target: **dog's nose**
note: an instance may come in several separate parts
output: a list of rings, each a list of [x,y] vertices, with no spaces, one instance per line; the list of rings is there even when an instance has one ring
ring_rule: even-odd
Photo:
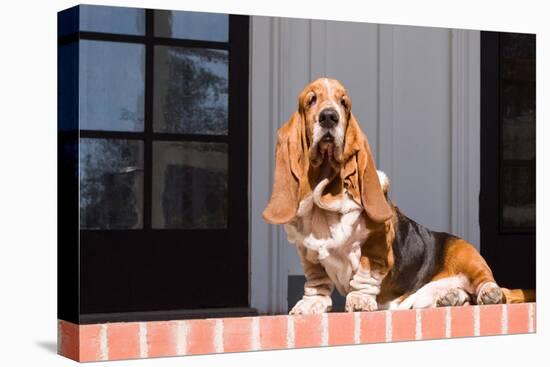
[[[334,126],[334,125],[338,123],[339,117],[338,112],[333,108],[327,108],[323,110],[322,110],[319,115],[319,122],[322,127],[326,128],[330,128]]]

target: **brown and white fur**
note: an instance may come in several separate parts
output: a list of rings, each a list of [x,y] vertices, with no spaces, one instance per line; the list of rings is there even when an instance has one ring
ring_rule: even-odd
[[[346,298],[346,311],[371,311],[383,308],[413,308],[462,305],[470,303],[485,304],[526,301],[533,295],[516,289],[511,291],[498,286],[488,265],[472,245],[450,234],[432,231],[406,217],[386,196],[390,182],[384,174],[376,169],[367,139],[351,112],[351,101],[345,89],[336,79],[320,78],[306,86],[299,96],[298,109],[279,130],[276,152],[275,180],[271,199],[263,214],[264,220],[274,224],[284,224],[289,240],[297,248],[306,279],[303,298],[291,309],[291,314],[319,313],[329,311],[332,305],[330,296],[334,287]]]

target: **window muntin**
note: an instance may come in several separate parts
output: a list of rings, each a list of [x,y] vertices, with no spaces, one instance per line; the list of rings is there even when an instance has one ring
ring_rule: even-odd
[[[81,200],[81,228],[89,230],[108,229],[227,229],[228,213],[228,159],[229,52],[227,43],[207,43],[208,47],[201,47],[200,41],[228,41],[228,15],[174,11],[154,10],[155,37],[148,43],[147,39],[131,38],[128,42],[108,39],[110,34],[86,39],[86,32],[80,42],[80,71],[79,80],[80,106],[81,152],[88,161],[81,161],[81,174],[86,181],[83,193],[87,196]],[[141,33],[141,9],[86,6],[79,11],[87,14],[86,22],[81,16],[80,25],[82,31],[123,33],[126,29],[129,36]],[[153,53],[152,104],[152,117],[146,123],[146,60],[147,48]],[[195,47],[162,44],[158,36],[193,39]],[[123,144],[136,148],[135,141],[139,141],[140,161],[136,162],[123,155]],[[137,28],[122,25],[114,31],[108,27],[115,27],[108,18],[118,15],[125,19],[123,23],[135,23]],[[117,210],[107,205],[109,195],[119,195],[118,202],[128,203]],[[101,25],[101,14],[107,17],[103,20],[111,25]],[[170,27],[169,34],[161,31],[166,25]],[[100,155],[91,160],[93,154]],[[214,158],[213,162],[205,161]]]

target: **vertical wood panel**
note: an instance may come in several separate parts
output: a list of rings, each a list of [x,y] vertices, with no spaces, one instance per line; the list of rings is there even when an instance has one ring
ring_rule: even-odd
[[[319,77],[326,75],[327,72],[326,67],[326,57],[327,21],[321,20],[310,20],[310,41],[311,43],[310,48],[311,52],[310,67],[310,79],[313,80]]]
[[[452,233],[463,237],[479,249],[480,241],[479,215],[480,166],[480,32],[468,30],[452,30],[452,104],[451,108],[452,118],[452,155],[451,159],[452,171],[451,185],[452,191],[451,214],[452,223],[451,228]]]
[[[326,76],[338,79],[347,89],[352,101],[352,110],[363,130],[367,134],[371,148],[377,159],[378,135],[378,48],[378,25],[365,23],[328,21],[326,26],[327,30],[326,37]]]
[[[378,158],[377,156],[378,169],[383,170],[388,176],[391,182],[393,182],[394,164],[393,165],[394,155],[394,99],[393,95],[394,91],[394,71],[395,67],[394,62],[394,27],[389,25],[379,25],[378,55],[378,83],[379,87],[378,94],[379,122],[378,149]]]
[[[298,106],[297,97],[304,87],[310,81],[311,69],[311,27],[310,20],[300,19],[284,19],[281,26],[284,36],[282,40],[282,46],[285,51],[281,69],[282,73],[279,79],[282,84],[281,105],[282,116],[279,122],[279,127],[297,110]],[[287,239],[283,226],[279,226],[280,236],[279,246],[285,251],[286,257],[286,265],[285,270],[286,274],[303,274],[302,267],[294,245],[290,244]]]
[[[450,158],[451,151],[450,110],[451,73],[450,62],[450,30],[438,28],[396,26],[394,30],[393,111],[393,162],[391,196],[405,213],[413,219],[434,230],[450,230],[450,175],[451,171]]]
[[[251,246],[250,269],[250,296],[251,306],[257,308],[260,313],[281,313],[285,307],[284,298],[286,294],[286,280],[285,253],[280,249],[279,242],[281,229],[267,224],[261,215],[269,199],[273,180],[273,166],[276,132],[280,115],[279,100],[279,84],[281,48],[280,43],[280,19],[267,17],[252,17],[251,33],[250,124],[250,155],[249,159],[250,171],[250,242]]]

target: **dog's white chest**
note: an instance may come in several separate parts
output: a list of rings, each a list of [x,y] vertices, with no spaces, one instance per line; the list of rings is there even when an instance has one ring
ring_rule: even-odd
[[[320,208],[312,197],[308,197],[301,203],[299,213],[294,222],[285,225],[289,241],[298,246],[303,246],[306,250],[306,259],[311,262],[321,264],[339,292],[344,295],[349,292],[350,282],[358,268],[361,254],[361,246],[368,234],[362,208],[350,198],[344,199],[339,212]]]
[[[333,248],[328,250],[329,254],[327,257],[318,259],[323,266],[327,274],[334,284],[336,288],[341,295],[345,295],[349,292],[350,282],[359,267],[361,252],[361,243],[356,241],[346,243],[340,248]]]

